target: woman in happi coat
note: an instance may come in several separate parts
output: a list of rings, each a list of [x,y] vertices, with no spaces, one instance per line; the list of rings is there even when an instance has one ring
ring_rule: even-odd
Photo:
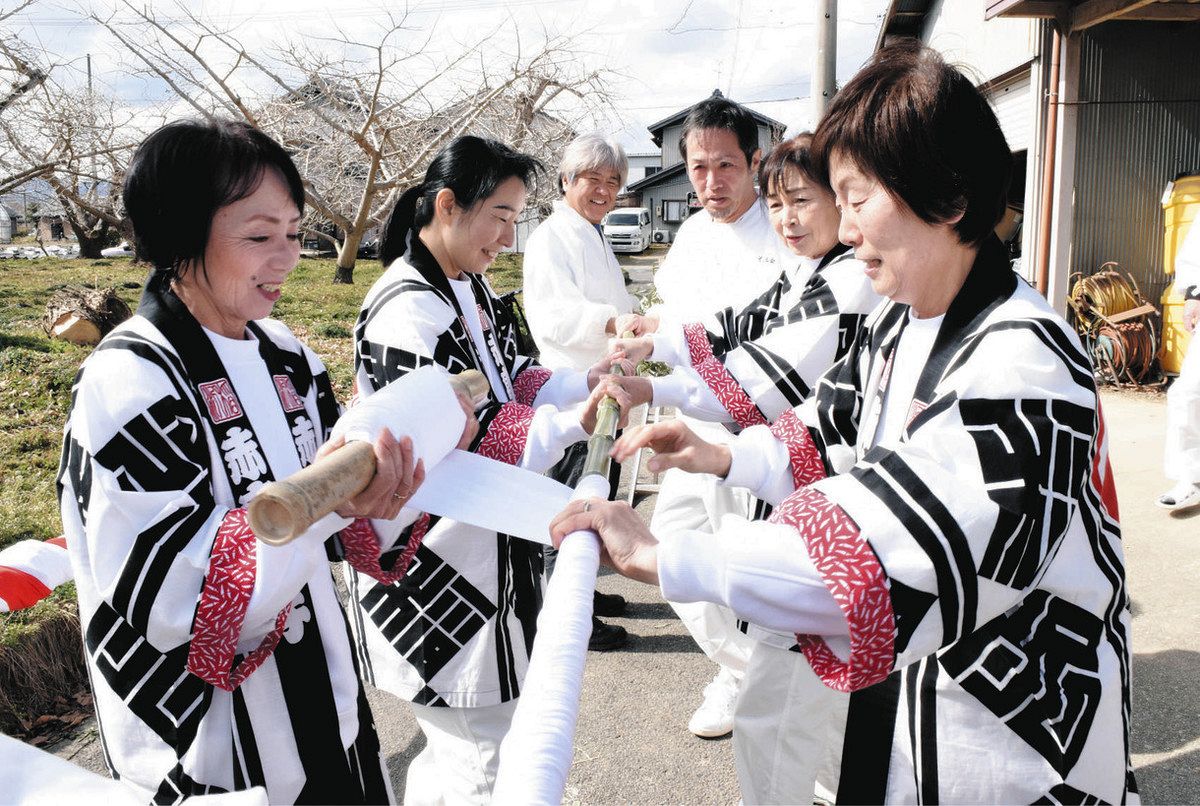
[[[836,97],[813,140],[842,210],[840,238],[854,248],[876,290],[890,299],[858,330],[846,355],[821,378],[810,401],[768,427],[749,428],[728,447],[676,439],[676,460],[695,471],[713,472],[777,505],[768,523],[729,522],[714,535],[650,535],[631,511],[604,502],[572,503],[552,528],[557,539],[575,529],[597,528],[613,565],[631,577],[658,584],[670,599],[719,601],[756,624],[796,632],[799,649],[826,686],[852,692],[834,766],[818,778],[841,802],[1126,802],[1137,795],[1130,761],[1130,618],[1115,494],[1097,393],[1088,361],[1075,334],[1037,293],[1012,272],[993,230],[1004,208],[1011,158],[994,113],[970,81],[931,50],[908,44],[883,49]],[[804,803],[812,792],[794,792],[789,799]]]
[[[184,121],[163,126],[140,145],[127,171],[123,198],[134,228],[139,254],[154,266],[136,315],[109,334],[85,362],[74,386],[59,476],[60,504],[77,587],[87,660],[105,758],[112,774],[156,802],[171,803],[192,795],[264,787],[270,802],[378,803],[390,800],[390,787],[352,649],[348,623],[335,590],[328,562],[349,547],[376,558],[382,548],[365,516],[394,519],[423,474],[413,465],[411,441],[384,434],[375,445],[379,471],[368,488],[285,547],[260,545],[248,525],[244,504],[266,483],[289,475],[324,456],[339,409],[321,361],[270,313],[299,257],[299,232],[305,194],[296,168],[279,144],[245,123]]]
[[[772,287],[739,313],[728,307],[703,322],[680,324],[644,317],[631,323],[647,335],[617,342],[633,361],[649,356],[676,366],[670,377],[623,380],[635,403],[651,397],[655,405],[671,405],[691,416],[743,428],[769,423],[809,397],[819,377],[843,356],[866,316],[882,301],[848,246],[838,242],[839,215],[833,193],[813,165],[810,134],[802,134],[779,143],[760,164],[759,179],[773,229],[800,261],[784,269]],[[828,715],[845,711],[845,697],[823,687],[799,653],[793,652],[795,635],[737,621],[725,608],[708,602],[680,605],[685,624],[726,622],[734,626],[710,633],[730,635],[735,628],[752,638],[727,640],[710,653],[718,662],[738,669],[743,675],[733,714],[734,757],[742,796],[748,802],[771,802],[810,785],[826,741]],[[669,436],[689,433],[683,421],[672,420],[622,443],[618,458],[623,461],[653,439],[660,447]],[[803,708],[806,719],[790,719],[778,700],[787,692],[795,703],[787,708]],[[667,454],[650,459],[650,468],[658,471],[673,464]]]
[[[815,172],[811,155],[811,134],[802,134],[779,143],[760,164],[758,183],[763,190],[773,230],[800,261],[784,270],[770,288],[744,309],[726,308],[697,323],[665,322],[654,316],[633,315],[619,324],[640,335],[612,343],[633,362],[652,358],[677,368],[665,378],[635,378],[622,382],[637,403],[652,400],[653,404],[674,406],[690,416],[744,428],[770,422],[809,397],[817,378],[845,353],[854,332],[881,301],[849,247],[838,241],[839,215],[832,191]]]
[[[605,374],[610,362],[586,371],[550,371],[518,353],[516,323],[502,309],[484,274],[497,255],[511,245],[538,163],[493,140],[464,135],[448,144],[433,159],[422,182],[403,194],[389,220],[382,240],[381,259],[387,269],[366,295],[354,336],[358,394],[365,398],[414,369],[433,364],[455,373],[470,368],[484,372],[490,383],[489,397],[479,412],[480,429],[470,449],[482,455],[539,472],[548,470],[571,444],[587,438],[594,425],[596,404],[609,393],[627,410],[629,396]],[[407,576],[396,584],[382,584],[350,572],[350,592],[358,604],[353,622],[370,682],[409,701],[427,744],[408,769],[405,803],[488,802],[494,782],[500,745],[519,697],[541,604],[541,546],[469,524],[421,513],[405,530],[395,562],[407,568]],[[464,483],[462,495],[487,494]]]

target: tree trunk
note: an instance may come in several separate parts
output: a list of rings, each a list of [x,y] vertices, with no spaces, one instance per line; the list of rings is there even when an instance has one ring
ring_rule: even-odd
[[[80,249],[79,254],[80,258],[98,259],[102,257],[101,251],[107,244],[107,226],[102,234],[90,235],[76,231],[76,234]]]
[[[345,233],[345,238],[341,243],[338,250],[337,266],[333,281],[336,284],[353,284],[353,273],[357,257],[357,253],[362,237],[362,231]]]
[[[101,220],[81,214],[79,210],[70,208],[60,194],[59,198],[63,201],[64,208],[68,210],[70,214],[64,216],[79,245],[79,254],[80,258],[98,259],[102,257],[101,250],[107,245],[108,237],[111,228],[107,221]]]

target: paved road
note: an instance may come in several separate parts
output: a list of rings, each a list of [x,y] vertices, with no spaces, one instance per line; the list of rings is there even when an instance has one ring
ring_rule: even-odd
[[[1144,803],[1200,803],[1200,647],[1200,611],[1196,581],[1200,579],[1200,510],[1184,517],[1170,516],[1151,504],[1163,486],[1161,467],[1165,405],[1161,394],[1104,392],[1103,403],[1111,437],[1134,609],[1135,686],[1132,748]],[[600,590],[622,593],[631,603],[627,617],[613,620],[630,630],[632,641],[624,651],[589,655],[573,766],[565,798],[570,803],[737,803],[738,795],[729,739],[707,741],[693,737],[684,726],[714,668],[695,647],[656,590],[609,574],[600,579]],[[424,744],[406,707],[392,695],[372,690],[371,701],[398,796],[402,793],[405,767]],[[94,727],[86,724],[74,740],[60,745],[55,751],[93,770],[103,771]],[[637,282],[657,254],[627,261]],[[643,500],[638,508],[647,519],[655,497]]]

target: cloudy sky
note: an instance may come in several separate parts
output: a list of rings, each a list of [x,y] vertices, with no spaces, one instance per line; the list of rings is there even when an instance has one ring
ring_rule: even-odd
[[[645,127],[709,95],[715,88],[796,130],[810,125],[809,89],[816,20],[813,0],[443,0],[409,0],[407,21],[409,40],[431,51],[444,47],[447,51],[490,30],[511,40],[516,32],[525,48],[547,34],[572,36],[581,62],[611,70],[609,84],[616,111],[611,119],[596,124],[614,132],[633,151],[653,149]],[[234,27],[243,43],[266,45],[284,35],[302,38],[326,35],[335,22],[350,34],[378,30],[381,4],[365,0],[194,0],[183,5],[189,10]],[[95,80],[131,103],[153,103],[166,95],[163,86],[130,77],[129,57],[114,48],[110,33],[57,1],[40,0],[17,19],[13,30],[55,54],[80,76],[83,55],[92,54]],[[843,83],[870,56],[887,0],[839,0],[838,79]],[[179,5],[141,0],[161,16],[179,15]],[[104,0],[86,6],[104,13]]]

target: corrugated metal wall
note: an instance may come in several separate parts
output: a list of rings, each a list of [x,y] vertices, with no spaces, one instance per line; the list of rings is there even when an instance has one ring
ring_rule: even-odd
[[[1074,220],[1071,272],[1093,273],[1104,261],[1115,260],[1134,276],[1147,297],[1155,303],[1168,282],[1162,267],[1163,218],[1161,200],[1166,183],[1180,172],[1200,172],[1200,72],[1195,65],[1200,48],[1200,24],[1132,22],[1110,22],[1082,34]]]

